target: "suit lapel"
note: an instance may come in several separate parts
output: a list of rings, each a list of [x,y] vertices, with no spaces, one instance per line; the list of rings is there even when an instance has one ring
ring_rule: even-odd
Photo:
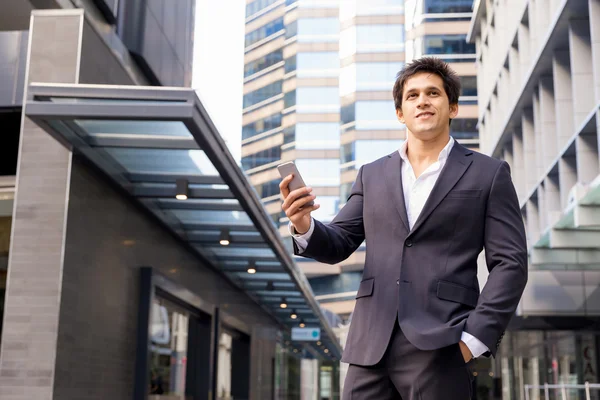
[[[403,224],[408,232],[410,231],[404,198],[402,178],[402,160],[398,152],[396,151],[386,159],[384,166],[384,173],[386,182],[386,186],[393,200],[393,202]]]
[[[414,233],[425,221],[461,178],[471,164],[472,160],[469,156],[473,153],[472,152],[456,142],[452,148],[446,163],[439,176],[413,228],[410,232],[410,234]]]

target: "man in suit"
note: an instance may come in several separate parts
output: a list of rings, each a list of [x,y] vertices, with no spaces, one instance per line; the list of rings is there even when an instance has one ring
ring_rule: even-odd
[[[421,58],[404,67],[398,75],[393,91],[397,117],[407,127],[407,139],[398,151],[361,167],[346,204],[330,224],[324,224],[310,217],[319,204],[307,205],[315,198],[310,187],[289,191],[290,176],[283,179],[280,185],[284,210],[290,221],[295,253],[324,263],[335,264],[347,258],[366,240],[365,265],[342,361],[349,364],[342,399],[466,400],[471,397],[471,374],[467,365],[474,357],[495,355],[507,325],[517,306],[527,281],[527,248],[522,217],[507,163],[472,151],[455,142],[449,133],[450,121],[457,115],[460,80],[447,64],[437,58]],[[477,258],[484,248],[489,273],[488,281],[481,292],[477,281]]]

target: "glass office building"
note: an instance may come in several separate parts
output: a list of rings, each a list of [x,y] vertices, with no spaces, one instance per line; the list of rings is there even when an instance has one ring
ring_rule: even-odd
[[[331,316],[322,310],[249,181],[234,160],[194,90],[190,88],[195,5],[193,0],[68,0],[46,1],[6,0],[0,20],[0,119],[3,129],[0,150],[0,398],[9,400],[60,399],[292,399],[326,390],[337,377],[336,363],[342,350],[331,327]],[[318,334],[314,340],[297,339],[291,331],[301,325]],[[319,382],[318,366],[328,367],[330,379]],[[268,96],[270,88],[256,94],[256,98]]]
[[[593,389],[588,398],[583,388],[546,388],[542,385],[598,383],[600,312],[600,173],[599,143],[600,113],[600,3],[596,0],[557,1],[553,0],[513,0],[503,1],[477,0],[468,32],[468,41],[476,46],[477,67],[478,125],[482,152],[504,160],[510,165],[526,228],[529,251],[529,282],[496,361],[479,370],[479,376],[491,384],[481,385],[479,389],[492,394],[494,399],[599,399],[600,391]]]

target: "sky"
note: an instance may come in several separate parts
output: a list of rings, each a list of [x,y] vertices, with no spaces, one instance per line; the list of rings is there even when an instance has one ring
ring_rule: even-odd
[[[224,1],[206,0],[196,0],[196,10],[192,85],[210,116],[213,122],[225,140],[235,160],[239,163],[241,156],[241,136],[243,93],[245,8],[246,0],[228,0]]]

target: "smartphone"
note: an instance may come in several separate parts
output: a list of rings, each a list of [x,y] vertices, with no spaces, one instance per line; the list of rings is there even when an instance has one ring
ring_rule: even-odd
[[[282,179],[291,174],[293,174],[293,178],[288,186],[290,191],[292,191],[306,186],[306,185],[301,176],[294,162],[287,162],[280,165],[279,164],[277,168],[279,172]],[[307,205],[311,206],[314,205],[314,201],[311,200]]]

